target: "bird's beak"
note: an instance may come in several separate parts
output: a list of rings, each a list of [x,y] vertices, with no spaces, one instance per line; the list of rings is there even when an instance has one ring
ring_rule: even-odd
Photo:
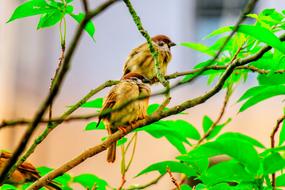
[[[177,45],[173,42],[170,42],[169,45],[169,47],[172,47]]]

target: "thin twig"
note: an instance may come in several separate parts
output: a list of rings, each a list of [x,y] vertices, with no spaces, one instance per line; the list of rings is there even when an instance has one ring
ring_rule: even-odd
[[[173,175],[169,167],[166,168],[168,174],[169,174],[170,177],[173,184],[176,186],[177,190],[180,190],[181,189],[179,184]]]
[[[135,153],[137,144],[137,140],[138,136],[137,132],[135,132],[134,137],[134,143],[130,159],[127,165],[126,166],[125,171],[126,173],[129,169],[131,165],[134,158]],[[126,151],[127,153],[127,148]]]
[[[88,0],[82,0],[83,7],[85,14],[88,14],[89,12],[89,7]]]
[[[285,115],[282,116],[282,117],[277,120],[275,127],[274,127],[270,136],[271,144],[271,148],[274,148],[275,146],[275,136],[280,128],[281,124],[284,120],[285,119]],[[273,189],[275,189],[276,183],[276,177],[275,173],[272,173],[272,185]]]
[[[76,32],[76,33],[71,41],[71,45],[69,47],[62,65],[62,67],[57,76],[54,80],[54,86],[38,109],[31,124],[26,130],[18,145],[13,153],[12,157],[8,160],[6,165],[4,167],[0,172],[0,185],[12,172],[11,168],[17,161],[19,157],[22,153],[26,147],[31,137],[41,120],[43,116],[47,110],[50,104],[54,99],[57,95],[63,82],[66,75],[71,65],[70,63],[78,43],[82,35],[84,29],[89,20],[96,16],[107,8],[111,5],[117,1],[115,0],[109,0],[100,6],[92,12],[84,17],[83,21],[80,24]]]
[[[126,182],[126,177],[125,179],[126,171],[126,160],[125,162],[126,153],[124,145],[124,143],[121,147],[122,156],[121,165],[121,183],[119,187],[118,186],[117,190],[121,190]]]
[[[197,143],[196,146],[201,144],[205,139],[209,137],[212,132],[220,122],[225,112],[226,107],[228,103],[231,93],[230,94],[231,89],[228,89],[226,93],[222,108],[219,115],[218,116],[216,120],[212,124],[208,130],[203,136]]]
[[[151,186],[157,184],[158,182],[164,175],[159,175],[158,177],[143,185],[137,186],[132,186],[126,189],[127,190],[135,190],[146,189],[146,188]]]
[[[225,112],[226,107],[228,103],[230,97],[232,93],[232,88],[230,87],[228,87],[227,90],[223,104],[221,111],[218,117],[214,123],[213,121],[213,123],[208,130],[203,136],[197,143],[196,146],[192,147],[194,148],[202,143],[205,139],[209,137],[212,132],[220,122]],[[244,45],[241,45],[236,52],[230,62],[233,63],[236,59],[238,55],[242,49],[242,46]]]

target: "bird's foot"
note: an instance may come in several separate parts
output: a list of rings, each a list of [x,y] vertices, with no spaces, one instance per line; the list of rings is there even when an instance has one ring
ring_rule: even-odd
[[[122,127],[118,127],[118,131],[119,129],[122,133],[126,134],[127,132],[126,128],[123,126]]]

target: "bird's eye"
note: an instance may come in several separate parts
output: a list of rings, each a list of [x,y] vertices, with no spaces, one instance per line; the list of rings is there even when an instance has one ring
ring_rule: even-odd
[[[161,41],[159,42],[158,43],[159,46],[163,46],[164,44],[165,43]]]

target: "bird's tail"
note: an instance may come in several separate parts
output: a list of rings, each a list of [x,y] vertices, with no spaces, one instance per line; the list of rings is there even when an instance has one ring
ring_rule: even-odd
[[[107,161],[111,163],[114,163],[116,158],[116,142],[113,142],[109,148],[108,147],[107,157]]]

